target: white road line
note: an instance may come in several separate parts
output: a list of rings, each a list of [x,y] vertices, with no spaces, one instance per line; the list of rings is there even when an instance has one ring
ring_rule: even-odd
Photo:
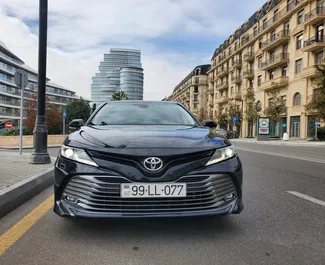
[[[238,150],[250,152],[267,155],[271,155],[281,157],[289,158],[294,159],[301,160],[318,163],[322,163],[325,164],[325,160],[318,159],[314,158],[302,157],[289,154],[284,154],[273,152],[264,151],[260,151],[248,149],[237,147],[234,144],[235,150]]]
[[[295,191],[287,191],[288,193],[296,196],[301,198],[312,202],[320,205],[325,207],[325,202],[323,201],[309,196]]]

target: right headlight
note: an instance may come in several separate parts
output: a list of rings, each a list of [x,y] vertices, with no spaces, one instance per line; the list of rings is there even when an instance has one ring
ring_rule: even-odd
[[[221,162],[230,158],[234,156],[235,156],[236,152],[235,154],[234,147],[232,146],[228,146],[228,147],[217,149],[214,153],[211,158],[206,165],[207,166]]]
[[[60,152],[63,157],[76,161],[81,163],[86,164],[93,166],[98,167],[98,166],[89,156],[84,150],[76,148],[63,145]]]

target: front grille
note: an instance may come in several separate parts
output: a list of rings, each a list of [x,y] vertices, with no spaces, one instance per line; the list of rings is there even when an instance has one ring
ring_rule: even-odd
[[[179,178],[176,182],[187,183],[187,196],[184,198],[135,198],[133,199],[120,197],[120,183],[132,183],[124,177],[108,176],[77,176],[72,178],[66,186],[61,199],[68,203],[76,206],[82,210],[90,212],[123,213],[157,213],[180,212],[207,210],[221,206],[227,202],[226,195],[231,194],[235,195],[231,199],[236,198],[236,190],[232,179],[226,175],[213,175],[209,176],[187,176]]]

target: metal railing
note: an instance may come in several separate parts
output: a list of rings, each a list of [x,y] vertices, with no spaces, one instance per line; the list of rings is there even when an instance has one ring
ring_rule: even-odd
[[[266,47],[271,44],[275,42],[283,37],[289,37],[290,35],[290,31],[288,30],[282,30],[278,32],[269,39],[268,39],[262,43],[262,48]]]
[[[315,43],[325,43],[325,39],[324,35],[319,35],[321,36],[315,36],[305,41],[304,42],[304,47],[307,47]]]
[[[318,15],[325,15],[325,8],[324,6],[321,6],[317,7],[310,12],[305,15],[305,22],[311,21],[310,20]]]
[[[287,53],[282,53],[275,55],[268,60],[265,61],[261,63],[261,68],[267,67],[267,66],[281,61],[282,60],[287,59],[289,58],[289,54]]]

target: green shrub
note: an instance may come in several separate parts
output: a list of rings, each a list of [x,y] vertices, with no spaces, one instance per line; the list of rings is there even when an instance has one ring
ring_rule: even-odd
[[[325,127],[320,127],[322,128],[318,128],[317,131],[317,138],[320,140],[325,141]],[[312,129],[312,135],[315,135],[315,129]]]

